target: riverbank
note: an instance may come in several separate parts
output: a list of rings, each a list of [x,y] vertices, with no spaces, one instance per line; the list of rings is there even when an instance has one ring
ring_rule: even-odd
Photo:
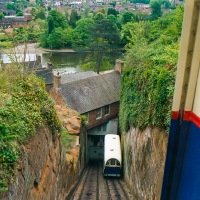
[[[40,54],[52,52],[62,52],[60,53],[75,52],[71,49],[65,49],[55,50],[47,49],[39,47],[39,43],[32,43],[28,44],[21,44],[15,47],[16,48],[6,49],[2,52],[4,53],[13,54],[25,54],[23,53],[30,54]]]

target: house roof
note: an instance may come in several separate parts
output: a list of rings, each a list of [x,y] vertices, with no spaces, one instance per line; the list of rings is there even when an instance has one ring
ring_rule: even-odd
[[[119,101],[120,97],[120,92],[121,76],[119,72],[115,71],[112,71],[114,72],[99,75],[66,83],[61,85],[60,91],[65,103],[73,109],[77,111],[81,114],[91,111],[96,109]]]
[[[82,79],[88,78],[94,76],[98,76],[98,74],[92,71],[87,71],[85,72],[79,72],[68,74],[62,74],[61,79],[61,84],[64,84],[69,82],[76,81]]]

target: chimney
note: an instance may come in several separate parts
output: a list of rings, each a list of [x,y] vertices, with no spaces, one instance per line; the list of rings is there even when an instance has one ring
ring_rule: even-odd
[[[122,60],[116,59],[115,64],[115,71],[119,71],[121,75],[123,72],[124,62]]]
[[[36,62],[38,66],[41,66],[41,56],[38,54],[36,54]]]
[[[61,76],[58,71],[55,75],[54,73],[54,90],[57,92],[61,85]]]

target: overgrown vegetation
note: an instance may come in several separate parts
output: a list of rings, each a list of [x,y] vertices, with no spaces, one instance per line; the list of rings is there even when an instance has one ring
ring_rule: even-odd
[[[25,142],[36,133],[37,128],[47,126],[51,129],[54,138],[61,129],[61,126],[55,110],[53,102],[48,95],[45,88],[45,84],[43,80],[38,78],[33,74],[25,73],[24,69],[14,66],[7,67],[5,68],[0,68],[0,137],[0,191],[4,191],[8,189],[8,185],[12,183],[14,174],[17,168],[16,161],[19,156],[19,145]]]
[[[127,47],[127,53],[125,57],[125,68],[123,76],[120,104],[120,125],[122,131],[126,131],[131,127],[137,127],[144,130],[147,127],[158,127],[164,129],[168,129],[171,112],[171,106],[175,80],[176,64],[178,59],[179,41],[181,33],[183,14],[183,7],[178,7],[177,9],[165,15],[156,21],[150,22],[129,23],[123,27],[123,31],[124,39],[129,41]]]
[[[62,145],[65,149],[67,151],[73,148],[76,142],[76,136],[74,135],[70,135],[67,130],[63,129],[62,130]]]

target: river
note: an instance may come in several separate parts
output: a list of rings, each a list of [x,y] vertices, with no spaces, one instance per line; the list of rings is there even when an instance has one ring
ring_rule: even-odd
[[[62,73],[72,73],[81,71],[85,71],[81,68],[81,63],[82,65],[86,56],[73,51],[68,49],[64,50],[57,51],[53,51],[47,50],[37,47],[38,43],[27,44],[27,50],[25,56],[25,60],[28,61],[32,61],[36,60],[36,54],[40,55],[41,57],[41,62],[43,67],[47,67],[47,63],[50,62],[52,63],[52,67],[54,71],[58,71]],[[24,53],[24,47],[23,45],[19,45],[15,50],[4,52],[0,54],[0,58],[4,63],[19,62],[24,60],[24,56],[23,51]],[[120,57],[118,56],[113,56],[112,58],[113,66],[114,68],[114,60]]]

